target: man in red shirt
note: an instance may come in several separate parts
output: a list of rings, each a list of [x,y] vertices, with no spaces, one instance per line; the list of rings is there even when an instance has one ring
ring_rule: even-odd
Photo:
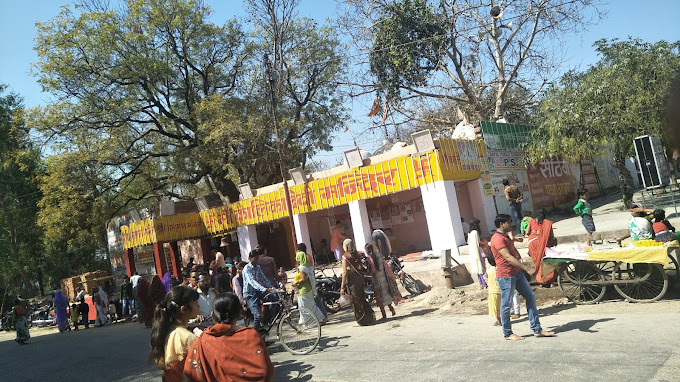
[[[512,218],[506,214],[499,214],[495,220],[495,225],[497,229],[491,239],[490,244],[496,265],[496,276],[501,292],[501,320],[504,338],[508,340],[523,340],[524,337],[514,334],[511,328],[510,312],[512,299],[515,289],[525,298],[527,311],[530,322],[530,326],[536,337],[553,337],[555,332],[545,331],[540,326],[536,303],[536,299],[527,279],[521,271],[525,271],[532,276],[536,271],[533,267],[529,267],[522,263],[521,258],[512,240],[508,234],[512,234]]]

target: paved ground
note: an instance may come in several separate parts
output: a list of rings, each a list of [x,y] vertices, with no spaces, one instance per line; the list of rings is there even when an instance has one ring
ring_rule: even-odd
[[[397,316],[368,327],[355,327],[352,314],[344,311],[333,315],[330,323],[323,328],[321,345],[313,353],[305,356],[295,356],[286,352],[277,344],[270,346],[271,357],[275,364],[276,381],[360,381],[531,380],[572,381],[680,381],[680,325],[680,300],[676,297],[649,304],[632,304],[617,300],[610,300],[593,306],[549,305],[541,309],[543,327],[558,332],[557,338],[534,338],[524,315],[512,325],[516,333],[528,337],[517,343],[503,340],[499,328],[491,326],[491,319],[485,315],[460,314],[427,307],[425,297],[397,306]],[[160,381],[160,376],[153,366],[147,363],[149,330],[134,322],[77,332],[59,334],[53,329],[34,329],[29,345],[20,346],[13,341],[13,333],[0,333],[0,368],[2,381]]]

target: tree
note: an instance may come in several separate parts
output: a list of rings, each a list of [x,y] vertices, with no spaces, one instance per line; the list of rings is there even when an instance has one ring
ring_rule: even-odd
[[[600,61],[583,73],[570,72],[563,76],[559,85],[551,87],[539,106],[536,118],[538,127],[533,141],[527,149],[533,160],[552,154],[560,154],[568,159],[577,160],[590,157],[591,153],[599,151],[604,144],[613,147],[615,164],[621,175],[621,188],[624,205],[628,206],[632,198],[632,179],[625,165],[626,158],[631,155],[633,147],[632,142],[637,135],[654,134],[661,136],[667,146],[670,134],[666,134],[668,97],[672,80],[680,70],[680,42],[670,43],[663,41],[651,44],[633,38],[624,41],[603,39],[596,42],[595,46],[601,57]]]
[[[196,0],[153,0],[127,1],[117,10],[104,2],[86,0],[78,6],[77,12],[67,6],[51,22],[39,23],[36,49],[39,59],[35,66],[43,90],[56,94],[56,102],[34,113],[34,123],[41,128],[43,135],[57,143],[55,150],[83,153],[75,159],[90,161],[82,165],[102,171],[100,190],[101,195],[125,195],[128,199],[118,205],[121,209],[140,201],[169,197],[186,198],[187,194],[203,192],[207,189],[221,192],[233,201],[239,196],[233,181],[237,178],[224,163],[229,163],[236,153],[221,151],[230,157],[215,158],[209,155],[216,153],[200,115],[205,103],[218,102],[228,103],[239,94],[239,86],[246,61],[250,57],[245,35],[236,21],[228,21],[224,26],[216,26],[208,21],[210,10]],[[137,188],[138,193],[121,193],[134,183],[145,183],[146,187]]]
[[[0,275],[4,281],[3,289],[10,288],[16,293],[26,292],[29,296],[33,294],[34,289],[33,285],[41,257],[40,240],[41,233],[36,223],[37,211],[37,201],[41,197],[35,180],[41,170],[40,155],[38,150],[32,145],[27,127],[24,123],[22,101],[15,93],[4,94],[7,88],[0,84],[0,257]],[[38,279],[42,290],[42,279]],[[6,254],[12,255],[5,258]]]
[[[356,31],[352,32],[358,47],[369,51],[370,70],[376,81],[350,84],[360,91],[351,90],[355,95],[374,90],[388,99],[393,111],[400,113],[403,121],[420,119],[423,108],[435,111],[454,103],[462,109],[475,121],[497,119],[507,113],[509,96],[513,89],[522,89],[523,97],[515,107],[525,108],[534,104],[540,91],[554,79],[562,61],[562,53],[559,42],[601,16],[594,0],[564,0],[515,1],[503,3],[501,7],[490,7],[488,2],[479,0],[460,2],[451,1],[431,2],[424,0],[345,0],[348,11],[344,14],[343,24]],[[490,96],[492,103],[485,102]]]

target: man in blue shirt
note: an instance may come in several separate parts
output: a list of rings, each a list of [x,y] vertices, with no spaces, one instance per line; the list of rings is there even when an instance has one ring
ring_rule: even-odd
[[[267,292],[276,292],[275,288],[266,278],[258,264],[259,258],[261,254],[259,250],[255,249],[249,253],[249,263],[244,268],[242,272],[243,282],[243,296],[253,317],[253,325],[255,329],[260,330],[262,318],[261,315],[261,301],[278,301],[278,295],[274,293],[267,294]],[[265,321],[273,314],[275,313],[274,309],[265,309]]]

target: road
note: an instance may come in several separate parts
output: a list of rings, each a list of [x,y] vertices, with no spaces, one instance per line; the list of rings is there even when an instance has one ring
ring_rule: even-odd
[[[324,327],[321,346],[308,356],[292,356],[276,344],[269,347],[276,369],[276,381],[440,381],[462,380],[469,381],[493,380],[608,381],[680,381],[680,375],[680,300],[668,299],[651,304],[632,304],[621,301],[610,301],[592,306],[559,305],[541,309],[543,327],[557,332],[557,338],[536,338],[531,335],[525,315],[513,325],[515,333],[529,336],[522,342],[503,341],[499,327],[492,327],[489,317],[481,315],[446,314],[432,308],[424,308],[413,302],[397,306],[397,316],[369,327],[355,327],[351,313],[343,312],[332,316],[331,323]],[[13,341],[13,333],[0,333],[0,381],[160,381],[160,375],[151,364],[147,363],[149,330],[136,323],[126,323],[62,334],[46,329],[33,330],[29,345],[20,346]]]

